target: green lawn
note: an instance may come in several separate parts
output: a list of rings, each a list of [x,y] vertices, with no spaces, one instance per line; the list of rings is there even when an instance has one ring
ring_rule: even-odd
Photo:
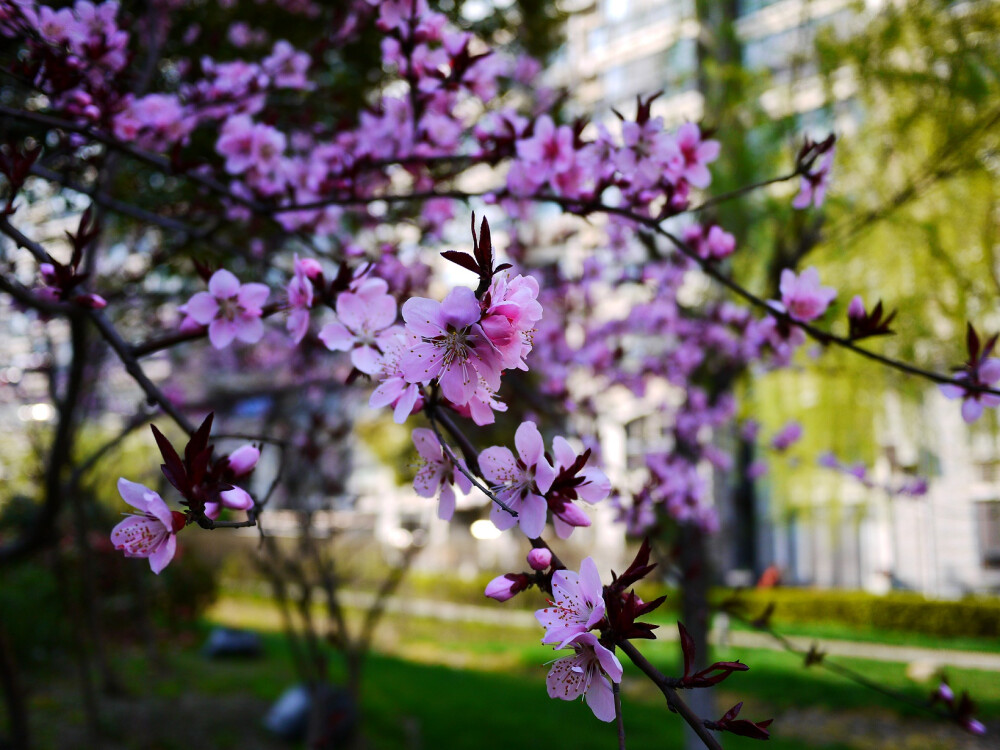
[[[551,701],[544,691],[545,663],[558,655],[539,643],[540,632],[390,616],[381,624],[365,674],[363,717],[369,749],[383,750],[538,747],[608,750],[616,747],[615,727],[597,721],[583,703]],[[295,681],[286,642],[278,631],[274,608],[260,600],[227,598],[211,611],[208,621],[184,642],[168,645],[162,672],[153,672],[138,651],[130,651],[117,660],[129,688],[127,697],[102,700],[102,713],[107,737],[100,746],[115,750],[189,750],[200,749],[277,750],[285,746],[265,736],[259,722],[270,703]],[[717,658],[742,658],[752,670],[732,677],[716,697],[720,712],[738,700],[745,700],[744,715],[751,719],[775,718],[772,741],[766,746],[743,738],[724,736],[726,750],[755,747],[852,750],[871,747],[952,750],[992,746],[964,744],[964,735],[942,722],[922,718],[915,710],[816,668],[803,669],[794,655],[762,650],[729,650]],[[32,703],[38,747],[65,750],[95,747],[80,730],[81,716],[71,668],[35,680]],[[633,750],[681,748],[681,721],[666,709],[660,695],[628,664],[623,686],[627,747]],[[207,662],[196,649],[210,626],[217,622],[256,628],[264,634],[267,655],[258,661]],[[997,732],[1000,728],[1000,674],[952,669],[949,673],[955,688],[968,688],[981,703],[980,716]],[[904,665],[838,658],[873,679],[921,698],[931,687],[908,682]],[[640,649],[666,673],[677,672],[677,645],[669,642],[639,642]]]

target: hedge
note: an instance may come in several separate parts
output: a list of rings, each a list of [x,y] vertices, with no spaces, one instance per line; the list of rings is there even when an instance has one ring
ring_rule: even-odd
[[[858,591],[850,591],[778,588],[740,592],[739,598],[746,606],[745,613],[752,617],[759,616],[771,602],[775,604],[771,622],[802,624],[829,623],[947,637],[972,637],[993,638],[1000,637],[1000,599],[985,597],[969,597],[958,600],[930,600],[912,592],[895,592],[884,595],[876,595]],[[714,597],[718,602],[726,597],[719,591]]]

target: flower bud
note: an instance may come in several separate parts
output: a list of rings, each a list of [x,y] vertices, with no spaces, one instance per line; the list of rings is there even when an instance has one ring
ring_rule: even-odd
[[[306,276],[311,279],[314,279],[322,275],[322,266],[317,260],[308,258],[298,260],[301,269]]]
[[[986,727],[979,721],[975,719],[968,719],[963,723],[963,727],[972,734],[981,735],[986,735]]]
[[[246,491],[238,487],[236,487],[230,490],[221,492],[219,496],[224,507],[236,510],[250,510],[254,505],[254,500]]]
[[[860,295],[855,295],[850,302],[848,308],[848,318],[854,320],[863,320],[866,316],[866,310],[862,299]]]
[[[586,527],[591,525],[591,520],[583,510],[573,503],[566,503],[562,509],[555,514],[564,522],[569,525],[575,527]]]
[[[526,589],[529,583],[528,577],[523,574],[514,574],[510,573],[497,577],[488,583],[484,592],[486,596],[500,602],[507,601],[518,593]]]
[[[252,445],[248,444],[243,446],[232,453],[228,458],[228,467],[235,477],[239,478],[248,475],[255,467],[260,457],[260,453],[259,449]]]
[[[954,696],[953,692],[948,684],[942,681],[938,687],[935,696],[946,702],[950,703],[954,700]]]
[[[538,571],[545,571],[551,564],[552,558],[552,554],[548,549],[542,548],[534,548],[527,554],[527,561],[532,569]]]

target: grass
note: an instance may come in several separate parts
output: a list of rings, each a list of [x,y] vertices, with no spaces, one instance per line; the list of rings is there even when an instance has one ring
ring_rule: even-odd
[[[615,726],[596,721],[583,703],[551,701],[544,691],[545,664],[557,655],[539,642],[538,631],[389,616],[382,622],[366,669],[362,715],[369,748],[391,750],[409,748],[498,750],[521,746],[605,750],[616,747]],[[276,750],[289,747],[266,736],[258,725],[267,707],[296,679],[274,607],[261,599],[225,597],[210,613],[208,620],[185,641],[170,645],[164,672],[150,674],[148,662],[134,651],[117,659],[133,698],[104,700],[102,707],[109,740],[100,746],[115,750],[186,750],[203,747],[246,750]],[[804,669],[793,655],[765,650],[733,649],[715,654],[717,658],[740,658],[752,666],[750,672],[734,675],[717,695],[718,713],[741,699],[747,719],[776,718],[773,740],[765,747],[749,739],[725,736],[726,750],[749,748],[853,750],[860,747],[963,748],[963,736],[940,722],[922,719],[917,711],[816,668]],[[669,750],[682,747],[682,722],[667,711],[658,692],[628,663],[622,689],[629,750]],[[39,747],[63,750],[93,747],[78,727],[82,722],[70,669],[52,671],[42,689],[35,689],[33,703]],[[218,623],[253,628],[263,633],[265,656],[260,660],[207,662],[196,649],[211,626]],[[981,704],[980,717],[995,725],[1000,718],[1000,676],[972,670],[948,670],[955,689],[968,688]],[[931,686],[907,681],[904,665],[837,658],[872,679],[921,699]],[[667,674],[678,672],[677,644],[652,641],[638,643],[640,649]],[[929,739],[938,730],[946,733],[939,741]]]

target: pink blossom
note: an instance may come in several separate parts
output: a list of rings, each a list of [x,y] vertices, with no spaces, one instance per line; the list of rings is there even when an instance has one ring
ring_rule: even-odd
[[[711,183],[711,177],[707,165],[718,158],[720,147],[719,142],[714,140],[703,140],[699,127],[693,123],[683,123],[676,133],[676,142],[682,157],[683,163],[680,174],[688,183],[697,188],[704,189]]]
[[[532,335],[538,322],[542,318],[543,310],[537,299],[539,287],[534,277],[518,275],[511,280],[504,272],[493,277],[485,299],[487,305],[480,324],[487,337],[501,355],[503,368],[516,368],[528,371],[524,359],[532,349]]]
[[[837,294],[836,289],[820,286],[819,273],[815,267],[809,267],[798,276],[790,269],[784,269],[781,274],[780,281],[781,302],[785,310],[792,318],[805,322],[821,317]]]
[[[119,493],[126,502],[139,510],[139,514],[132,514],[115,526],[111,533],[111,540],[116,549],[123,550],[126,557],[148,558],[152,571],[158,575],[173,558],[176,550],[176,533],[184,526],[185,518],[182,513],[172,511],[157,493],[137,483],[121,478],[118,482]]]
[[[567,126],[556,126],[550,116],[542,115],[535,123],[533,134],[530,138],[519,140],[516,145],[517,154],[520,159],[530,165],[533,170],[542,172],[544,176],[565,172],[572,166],[575,155],[572,130]]]
[[[1000,396],[966,388],[961,385],[953,384],[943,384],[938,387],[942,394],[949,399],[963,398],[961,411],[963,420],[968,423],[976,422],[981,416],[985,407],[994,407],[1000,405]],[[966,372],[961,372],[955,375],[955,379],[966,381],[973,385],[984,387],[993,387],[1000,379],[1000,358],[987,358],[978,365],[973,376]]]
[[[446,453],[432,430],[425,428],[416,428],[413,432],[413,442],[422,459],[426,462],[419,470],[414,480],[414,490],[419,496],[430,498],[439,494],[439,502],[438,517],[443,520],[450,520],[454,512],[456,499],[452,485],[456,485],[466,495],[472,487],[471,483],[460,467]]]
[[[150,94],[141,98],[130,101],[124,109],[114,116],[113,127],[116,137],[126,141],[136,141],[144,147],[159,150],[167,149],[187,138],[194,126],[194,122],[186,113],[177,96],[164,94]]]
[[[263,337],[262,308],[269,294],[268,286],[257,283],[241,284],[235,275],[223,268],[214,273],[209,281],[209,291],[196,293],[180,310],[196,323],[209,326],[209,338],[214,348],[223,349],[235,339],[248,343],[255,343]]]
[[[288,42],[284,40],[278,40],[274,45],[271,55],[262,60],[262,68],[271,78],[275,87],[292,89],[305,90],[312,88],[312,84],[307,80],[307,75],[311,62],[310,56],[306,52],[298,51]]]
[[[603,595],[603,586],[595,563],[590,556],[582,561],[579,573],[561,569],[554,573],[552,580],[553,606],[535,611],[535,615],[546,631],[542,644],[561,644],[559,648],[576,635],[589,631],[605,618],[605,605]]]
[[[238,115],[228,119],[223,127],[215,149],[226,159],[225,170],[231,174],[240,174],[252,169],[262,174],[276,169],[286,146],[286,136],[271,126],[254,123],[248,115]]]
[[[319,336],[328,349],[335,351],[350,351],[352,365],[365,374],[372,375],[378,372],[380,358],[394,333],[391,327],[396,320],[397,306],[394,297],[385,293],[386,284],[378,279],[369,279],[354,292],[343,292],[337,297],[336,311],[339,322],[330,323],[323,327]]]
[[[615,720],[614,696],[611,682],[620,683],[623,672],[620,661],[612,652],[599,643],[598,639],[591,633],[579,633],[562,646],[571,647],[577,652],[572,656],[561,658],[554,662],[546,679],[547,692],[552,699],[572,700],[584,694],[587,704],[598,719],[607,722]]]
[[[494,502],[491,508],[490,519],[499,530],[507,530],[518,524],[529,538],[538,538],[545,526],[547,505],[543,494],[549,489],[556,473],[544,455],[544,446],[541,435],[534,422],[524,421],[515,432],[515,445],[520,460],[516,460],[509,448],[493,446],[482,451],[479,460],[482,471],[498,498],[518,514],[516,518]]]
[[[706,233],[704,228],[699,225],[693,225],[685,230],[684,239],[690,248],[701,258],[720,260],[726,258],[735,251],[735,237],[731,234],[726,232],[716,225],[711,226]]]
[[[480,304],[471,289],[459,287],[452,290],[443,302],[416,297],[404,302],[402,313],[408,331],[421,341],[400,357],[400,368],[408,382],[415,383],[428,382],[437,378],[444,396],[456,405],[465,405],[476,394],[480,375],[490,390],[495,391],[499,388],[501,363],[499,354],[484,334],[479,324],[481,313]]]
[[[369,406],[373,408],[379,408],[392,405],[394,409],[394,421],[398,424],[404,423],[410,414],[418,410],[423,405],[419,385],[412,383],[408,383],[403,375],[399,365],[400,358],[404,350],[408,350],[419,341],[415,337],[396,332],[390,340],[384,342],[384,353],[379,362],[379,369],[376,378],[380,383],[370,397]]]
[[[806,208],[811,204],[818,208],[823,204],[830,180],[835,148],[831,146],[823,156],[818,167],[815,171],[802,175],[800,189],[792,204],[793,208],[800,209]]]

